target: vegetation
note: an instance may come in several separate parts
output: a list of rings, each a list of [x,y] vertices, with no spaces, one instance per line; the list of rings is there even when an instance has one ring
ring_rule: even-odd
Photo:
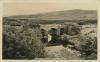
[[[42,44],[40,39],[39,29],[34,29],[33,27],[33,29],[27,26],[28,27],[24,27],[20,29],[18,29],[13,26],[3,26],[4,30],[3,31],[3,59],[33,59],[37,57],[45,57],[45,54],[44,45]],[[35,32],[38,31],[38,33]],[[37,37],[38,35],[39,37]]]
[[[81,28],[81,26],[76,23],[68,23],[66,24],[65,22],[65,26],[64,29],[66,30],[64,30],[66,34],[71,35],[75,35],[80,34]]]
[[[52,40],[49,42],[52,44],[57,43],[61,44],[66,48],[68,44],[73,45],[73,47],[71,49],[79,51],[81,55],[80,57],[87,59],[97,59],[97,37],[91,38],[90,36],[86,35],[84,35],[80,34],[81,28],[80,24],[81,25],[98,23],[97,22],[97,20],[90,20],[82,22],[79,21],[81,20],[74,20],[76,21],[72,20],[39,20],[29,19],[29,20],[27,19],[21,19],[21,22],[20,19],[15,18],[15,19],[4,18],[3,25],[4,23],[3,28],[3,49],[2,47],[3,53],[3,59],[30,59],[39,58],[48,57],[46,56],[47,52],[46,54],[44,47],[46,46],[42,43],[46,43],[48,39],[47,37],[48,33],[47,34],[46,30],[41,29],[40,31],[40,26],[38,24],[41,23],[49,24],[52,23],[64,23],[65,21],[65,24],[63,28],[62,27],[58,33],[58,30],[60,29],[52,28],[51,29],[49,33],[52,37]],[[73,54],[69,54],[66,50],[62,50],[62,57],[70,58],[71,56]],[[78,41],[76,40],[74,40],[74,36],[77,36],[77,39],[79,39],[79,43],[80,43],[78,46],[74,45],[78,43]],[[68,21],[67,23],[66,25],[66,21]],[[72,22],[76,22],[75,24]],[[70,57],[68,57],[68,53],[69,55]],[[28,20],[28,22],[26,21]],[[36,22],[37,24],[35,24]],[[91,34],[90,32],[89,34]],[[42,35],[42,39],[41,37]],[[76,57],[75,55],[74,57]]]
[[[97,37],[92,38],[89,36],[84,35],[84,36],[79,37],[81,42],[80,43],[80,48],[79,49],[81,53],[81,57],[83,57],[88,60],[90,59],[94,60],[92,59],[97,59]]]

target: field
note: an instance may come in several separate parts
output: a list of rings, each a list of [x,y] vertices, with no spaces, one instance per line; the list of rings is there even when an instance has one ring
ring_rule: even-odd
[[[80,58],[81,54],[80,52],[75,50],[71,50],[71,49],[67,47],[68,48],[65,48],[61,45],[57,45],[59,46],[55,46],[45,47],[45,51],[46,51],[48,56],[45,58],[35,58],[41,60],[42,59],[49,60],[47,59],[52,60],[56,60],[54,59],[59,60],[61,59],[66,60],[83,60],[87,58],[81,57]],[[97,35],[97,29],[96,25],[82,25],[81,35],[87,35],[92,38],[96,37]],[[84,41],[79,41],[79,38],[74,38],[70,39],[70,40],[75,43],[76,46],[80,47],[80,44],[81,42],[84,43]],[[49,26],[48,28],[44,28],[46,29],[50,28]],[[92,33],[90,33],[91,31]],[[45,25],[45,27],[46,27],[46,26]],[[93,31],[94,32],[92,32],[92,31]],[[77,41],[77,39],[78,39],[78,40]]]
[[[68,47],[63,47],[63,45],[62,44],[59,44],[59,45],[50,46],[49,47],[44,45],[44,46],[42,46],[43,44],[40,42],[40,40],[39,40],[41,38],[40,29],[39,28],[31,29],[31,28],[29,29],[29,27],[27,26],[24,29],[23,26],[10,26],[10,25],[5,25],[3,26],[4,27],[4,31],[3,30],[4,34],[8,35],[8,36],[11,35],[8,39],[13,39],[15,37],[16,40],[15,41],[17,41],[18,43],[22,43],[22,42],[25,42],[24,40],[26,39],[27,42],[32,42],[31,39],[37,40],[36,41],[34,41],[35,43],[33,44],[33,47],[30,47],[33,48],[33,50],[36,50],[34,52],[36,52],[37,51],[37,53],[34,53],[36,57],[37,56],[36,58],[34,58],[34,56],[33,57],[34,59],[36,59],[37,60],[38,59],[38,60],[41,60],[41,59],[46,59],[47,61],[48,59],[54,60],[55,58],[57,60],[63,59],[63,60],[83,60],[83,59],[88,59],[84,57],[79,57],[82,56],[81,52],[76,50],[72,50],[71,48]],[[84,36],[90,37],[91,39],[94,39],[97,36],[97,28],[96,25],[93,25],[91,24],[91,25],[81,25],[82,27],[79,35],[75,35],[75,36],[68,36],[69,38],[68,38],[69,41],[74,43],[76,48],[77,47],[78,49],[80,49],[80,44],[84,44],[84,42],[87,41],[85,39],[83,41],[81,41],[81,38],[84,38]],[[61,29],[62,25],[59,24],[46,24],[46,25],[40,25],[40,27],[41,29],[45,29],[45,30],[49,31],[51,28],[56,28],[56,29],[59,29],[59,26]],[[21,37],[23,37],[25,39],[21,40],[21,39],[19,39],[20,37],[17,39],[17,37],[16,36],[22,35]],[[40,54],[43,54],[38,56],[37,55],[38,52],[40,52]],[[14,31],[13,35],[10,34],[10,32]],[[40,50],[39,51],[37,51],[37,49],[36,48],[40,48]],[[27,41],[29,37],[30,38],[29,41]],[[18,39],[22,41],[18,42]],[[23,37],[23,36],[27,36],[28,35],[28,37]],[[24,47],[27,47],[28,46],[28,43],[27,46],[24,46]],[[11,36],[15,36],[11,38]],[[38,47],[34,47],[34,45]],[[43,49],[40,48],[42,46]],[[23,32],[23,33],[20,33],[20,32]],[[40,37],[38,37],[39,35]],[[6,40],[8,42],[8,40]],[[45,51],[44,53],[43,51]],[[45,58],[43,58],[44,56]],[[19,34],[19,35],[16,35]],[[49,40],[49,37],[48,37]],[[10,40],[13,41],[13,40]],[[38,42],[35,42],[38,41]],[[27,58],[27,55],[26,58]],[[7,34],[7,33],[9,33]],[[24,30],[24,31],[23,31]],[[81,38],[80,38],[81,37]],[[56,41],[57,42],[57,41]],[[35,44],[36,44],[36,45]],[[5,46],[5,45],[4,45]],[[10,45],[9,45],[10,46]],[[20,46],[20,45],[19,45]],[[69,45],[70,46],[70,45]],[[31,51],[31,50],[30,50]],[[41,52],[40,51],[41,51]],[[41,57],[42,56],[42,57]],[[32,58],[32,57],[31,58]],[[91,59],[91,58],[90,59]]]
[[[63,10],[65,11],[60,11],[48,13],[43,14],[27,15],[21,15],[15,16],[3,17],[3,32],[2,37],[3,35],[2,44],[3,42],[2,53],[2,58],[5,59],[23,59],[40,60],[44,59],[49,60],[55,60],[53,59],[60,60],[96,60],[97,58],[97,21],[97,11],[93,10]]]

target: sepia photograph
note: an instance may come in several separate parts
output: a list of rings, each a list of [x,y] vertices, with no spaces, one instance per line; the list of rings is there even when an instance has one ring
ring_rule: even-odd
[[[59,3],[52,3],[50,2],[46,3],[40,2],[42,3],[24,3],[14,2],[6,3],[8,2],[4,3],[3,4],[2,30],[2,59],[5,60],[97,60],[98,53],[97,50],[98,43],[97,38],[98,38],[97,35],[98,15],[98,11],[95,5],[87,3],[67,3],[63,2]]]

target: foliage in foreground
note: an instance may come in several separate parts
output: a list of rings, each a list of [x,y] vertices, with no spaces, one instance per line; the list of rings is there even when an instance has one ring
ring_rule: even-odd
[[[36,33],[37,30],[39,34],[39,30],[40,29],[36,29],[26,28],[26,26],[24,30],[24,28],[20,29],[16,29],[15,27],[9,26],[4,26],[3,37],[3,59],[33,59],[37,57],[45,57],[44,45],[41,43],[40,38],[41,37],[36,37],[35,33]],[[37,35],[40,36],[38,33]]]
[[[80,46],[80,48],[81,56],[88,60],[91,59],[89,60],[93,60],[97,59],[97,37],[95,37],[91,38],[90,36],[83,35],[85,36],[83,36],[79,39],[81,39]]]

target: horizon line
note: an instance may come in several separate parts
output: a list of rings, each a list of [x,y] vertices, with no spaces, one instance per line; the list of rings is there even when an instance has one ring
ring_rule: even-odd
[[[31,15],[35,15],[42,14],[55,12],[66,11],[76,10],[89,11],[97,11],[97,9],[90,9],[92,10],[88,9],[70,9],[66,10],[59,10],[53,11],[43,12],[31,14],[24,14],[18,15],[14,15],[2,16],[5,17],[11,17],[20,16]]]

